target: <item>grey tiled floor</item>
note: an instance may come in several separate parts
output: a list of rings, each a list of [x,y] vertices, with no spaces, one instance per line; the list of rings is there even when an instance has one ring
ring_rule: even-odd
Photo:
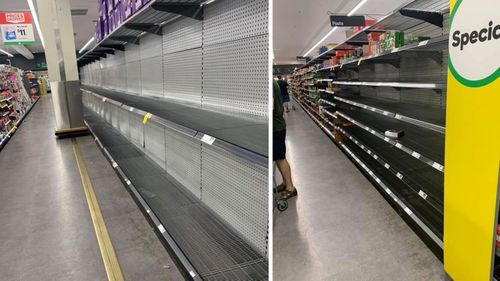
[[[298,198],[290,200],[289,209],[283,213],[274,213],[274,259],[273,264],[275,281],[313,280],[318,281],[436,281],[445,279],[442,264],[407,225],[361,173],[322,131],[302,110],[299,106],[295,105],[297,109],[286,115],[287,123],[287,157],[291,163],[293,176],[299,192]]]
[[[12,139],[0,153],[0,281],[36,281],[81,280],[89,281],[107,280],[71,144],[70,140],[57,140],[54,136],[54,120],[51,98],[48,96],[41,99],[28,116]],[[101,209],[126,280],[184,280],[147,222],[99,150],[90,137],[83,137],[78,139]]]

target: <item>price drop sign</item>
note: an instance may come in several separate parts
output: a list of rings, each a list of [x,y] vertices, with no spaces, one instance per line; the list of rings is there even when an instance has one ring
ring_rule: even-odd
[[[35,43],[34,32],[33,28],[32,21],[31,13],[27,12],[0,12],[0,27],[2,38],[3,45],[17,45],[21,44],[26,45],[30,45]]]

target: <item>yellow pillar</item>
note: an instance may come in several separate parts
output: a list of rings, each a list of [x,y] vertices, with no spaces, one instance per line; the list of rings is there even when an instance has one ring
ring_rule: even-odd
[[[500,4],[499,0],[451,0],[451,21],[450,34],[447,109],[444,200],[444,269],[454,281],[486,281],[492,279],[495,232],[497,216],[500,160],[500,78]]]

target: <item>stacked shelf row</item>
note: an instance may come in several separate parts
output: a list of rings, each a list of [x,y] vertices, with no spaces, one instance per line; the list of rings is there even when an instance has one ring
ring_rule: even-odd
[[[443,235],[443,195],[446,90],[449,2],[442,1],[415,0],[349,37],[342,43],[313,59],[294,72],[290,77],[289,88],[296,100],[309,115],[368,177],[435,253],[438,257],[442,257]],[[359,49],[361,45],[367,44],[367,38],[371,32],[383,32],[393,30],[406,34],[410,33],[428,39],[367,56],[355,56],[339,61],[336,52]],[[398,138],[389,133],[398,132]],[[419,11],[418,15],[410,11]]]
[[[23,81],[22,75],[23,75],[22,71],[14,67],[7,65],[0,65],[0,150],[12,136],[21,122],[37,100],[39,98],[35,95],[31,96],[26,90]]]

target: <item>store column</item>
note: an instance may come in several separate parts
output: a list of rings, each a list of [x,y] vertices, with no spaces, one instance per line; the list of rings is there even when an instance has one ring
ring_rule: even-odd
[[[68,136],[87,132],[83,119],[83,111],[79,77],[78,73],[77,64],[70,5],[70,0],[37,0],[37,5],[41,28],[43,35],[45,52],[51,86],[54,109],[56,117],[56,123],[55,134],[58,136]]]

